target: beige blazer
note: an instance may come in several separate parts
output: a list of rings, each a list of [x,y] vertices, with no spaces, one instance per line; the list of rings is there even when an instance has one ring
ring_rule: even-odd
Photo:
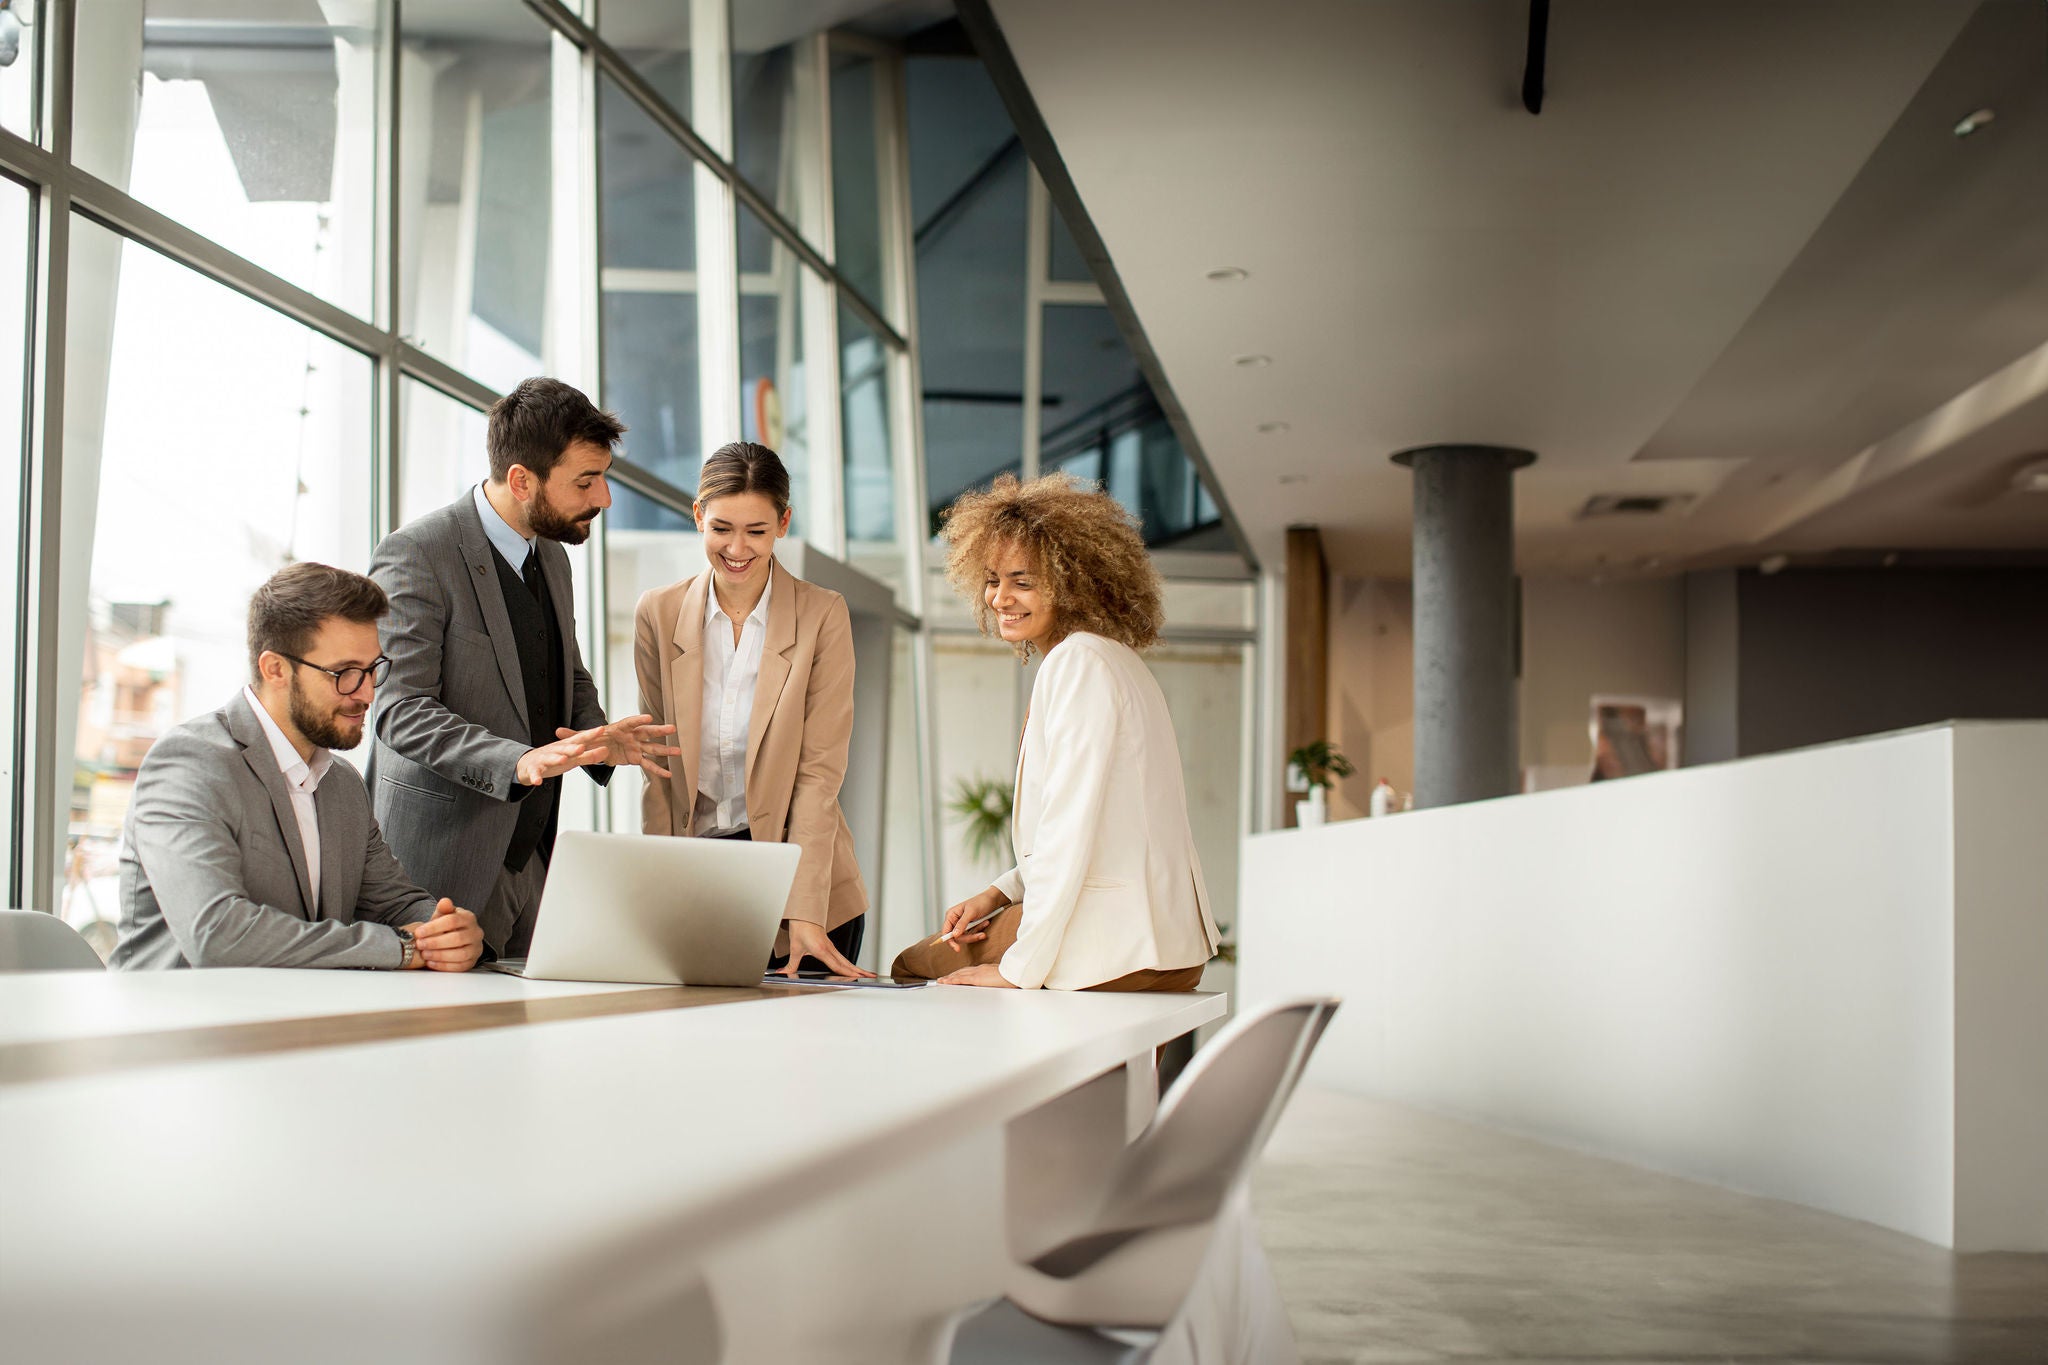
[[[1017,940],[999,962],[1003,978],[1022,988],[1083,989],[1140,970],[1178,970],[1206,963],[1219,943],[1190,827],[1176,737],[1163,693],[1138,653],[1102,636],[1079,632],[1060,642],[1044,659],[1035,679],[1013,803],[1013,835],[1018,864],[993,884],[1023,909]]]
[[[797,579],[775,562],[767,630],[749,727],[745,774],[747,812],[753,840],[796,843],[803,853],[784,917],[834,928],[866,911],[868,900],[840,802],[853,718],[854,651],[848,610],[841,595]],[[675,741],[683,754],[670,762],[671,780],[648,779],[643,796],[644,833],[687,836],[696,799],[704,658],[702,643],[711,573],[707,572],[642,595],[635,610],[635,661],[642,711],[677,727]]]

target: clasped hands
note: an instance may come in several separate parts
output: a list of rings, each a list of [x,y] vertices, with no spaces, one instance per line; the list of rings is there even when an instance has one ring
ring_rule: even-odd
[[[483,945],[483,935],[474,915],[469,910],[457,908],[450,898],[439,899],[433,918],[411,925],[416,952],[413,968],[452,972],[469,971],[479,959]]]
[[[679,747],[658,741],[675,733],[674,724],[653,725],[651,715],[641,714],[582,731],[558,727],[555,742],[531,749],[518,760],[516,776],[520,785],[535,786],[578,767],[602,764],[616,766],[637,765],[651,777],[667,780],[671,772],[657,760],[681,755]]]

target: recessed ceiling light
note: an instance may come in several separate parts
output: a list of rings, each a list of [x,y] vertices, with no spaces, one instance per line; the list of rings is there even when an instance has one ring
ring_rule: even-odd
[[[1966,137],[1993,121],[1996,117],[1994,109],[1980,108],[1965,117],[1954,126],[1953,133],[1958,138]]]
[[[1290,428],[1289,422],[1280,420],[1259,422],[1255,429],[1259,434],[1277,434],[1287,432]]]
[[[1253,353],[1236,356],[1233,362],[1238,367],[1250,369],[1269,367],[1272,363],[1272,359],[1269,355]]]
[[[1292,485],[1307,482],[1309,475],[1298,474],[1284,474],[1278,477],[1278,483],[1282,485]]]
[[[1215,268],[1206,272],[1205,278],[1213,282],[1235,282],[1242,281],[1248,278],[1248,272],[1241,268],[1232,266]]]
[[[2039,459],[2025,465],[2016,471],[2012,481],[2012,487],[2015,492],[2033,494],[2048,494],[2048,459]]]

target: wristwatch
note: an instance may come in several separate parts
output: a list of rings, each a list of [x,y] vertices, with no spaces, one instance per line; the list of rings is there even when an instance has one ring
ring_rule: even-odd
[[[398,969],[409,969],[414,967],[419,955],[412,926],[399,926],[396,931],[402,946],[402,959]]]

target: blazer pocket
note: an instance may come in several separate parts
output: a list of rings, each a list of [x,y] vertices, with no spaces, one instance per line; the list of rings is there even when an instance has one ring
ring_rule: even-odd
[[[389,785],[428,799],[444,803],[453,804],[454,798],[452,794],[431,790],[418,785],[386,776],[383,780]]]
[[[495,646],[487,633],[476,631],[455,623],[451,622],[447,626],[447,631],[450,636],[487,650],[494,650]]]
[[[1122,889],[1131,884],[1124,879],[1089,876],[1084,878],[1082,885],[1084,889]]]

